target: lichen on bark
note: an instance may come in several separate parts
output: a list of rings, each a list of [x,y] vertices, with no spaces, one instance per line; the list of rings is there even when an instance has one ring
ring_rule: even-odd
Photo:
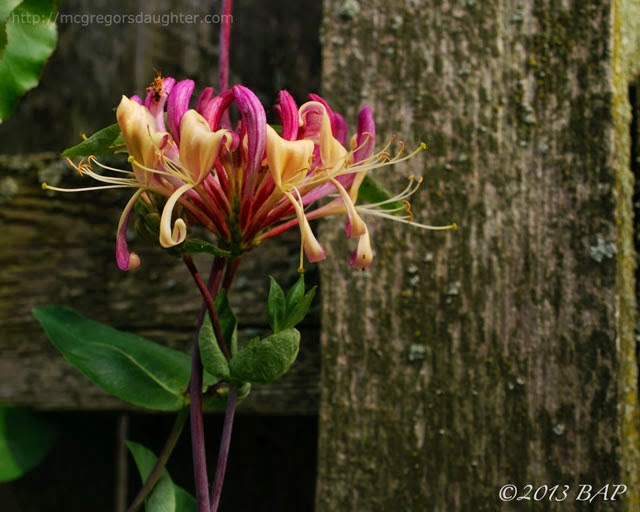
[[[495,510],[501,507],[496,493],[502,484],[555,483],[602,485],[629,479],[638,459],[628,450],[637,449],[629,428],[637,412],[637,397],[625,393],[636,358],[632,352],[635,299],[628,287],[634,280],[628,157],[629,120],[620,116],[615,76],[616,2],[486,1],[360,1],[361,10],[350,19],[339,18],[340,0],[324,3],[324,93],[351,120],[360,104],[370,103],[378,121],[379,142],[395,132],[411,146],[425,139],[430,150],[390,175],[379,176],[389,187],[401,187],[408,173],[424,175],[425,184],[413,203],[417,217],[432,223],[456,221],[461,229],[451,233],[427,233],[371,222],[377,259],[368,275],[354,275],[336,258],[320,267],[324,290],[332,290],[332,300],[323,303],[323,370],[317,510]],[[335,253],[347,251],[334,225],[322,231]],[[639,490],[635,485],[617,509],[632,510]],[[560,502],[549,509],[571,510],[572,504]]]

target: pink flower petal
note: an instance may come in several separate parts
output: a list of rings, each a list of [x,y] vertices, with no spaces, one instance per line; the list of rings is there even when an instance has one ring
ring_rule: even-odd
[[[343,117],[339,114],[333,112],[332,123],[332,128],[333,136],[344,146],[346,145],[347,135],[347,124]]]
[[[138,255],[132,252],[129,252],[126,238],[127,226],[136,202],[142,193],[142,189],[138,189],[134,195],[130,199],[123,211],[120,218],[116,236],[116,261],[119,268],[124,271],[130,270],[134,269],[140,265],[140,259]]]
[[[214,93],[213,87],[205,87],[202,91],[198,98],[196,106],[196,111],[202,114],[203,110],[204,110],[211,99]]]
[[[175,84],[168,97],[167,104],[167,119],[170,133],[178,146],[180,139],[180,122],[182,117],[189,107],[189,102],[196,84],[192,80],[186,79]]]
[[[354,162],[360,162],[372,156],[375,148],[375,137],[376,131],[374,122],[370,107],[365,105],[360,111],[358,117],[358,126],[356,140],[357,149],[354,153]]]
[[[202,101],[202,110],[198,110],[201,115],[207,120],[212,131],[217,131],[220,127],[220,121],[224,113],[228,108],[234,98],[232,90],[226,90],[206,102]]]
[[[296,140],[298,136],[299,122],[298,110],[294,99],[287,91],[281,90],[279,94],[279,103],[275,107],[276,112],[280,118],[282,126],[282,130],[281,137],[287,140]]]
[[[236,103],[242,115],[243,127],[246,131],[248,151],[248,155],[246,167],[248,173],[257,172],[260,168],[265,154],[267,126],[265,110],[257,96],[249,89],[242,86],[237,85],[232,88]]]
[[[343,145],[346,145],[347,131],[348,131],[346,122],[342,116],[334,112],[326,100],[317,94],[312,93],[307,96],[313,101],[316,101],[322,104],[325,108],[331,122],[332,135]]]

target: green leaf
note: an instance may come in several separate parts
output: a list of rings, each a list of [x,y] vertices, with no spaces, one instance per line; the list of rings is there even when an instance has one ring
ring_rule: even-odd
[[[226,359],[220,348],[215,335],[210,317],[206,315],[199,336],[199,344],[203,365],[206,371],[204,379],[204,384],[206,388],[220,381],[229,379],[229,371]],[[220,326],[224,340],[232,355],[237,352],[237,319],[229,302],[225,290],[221,290],[216,298],[214,305],[217,313]]]
[[[146,506],[145,508],[147,512],[175,512],[176,509],[174,485],[168,473],[165,469],[146,500]],[[137,467],[143,481],[146,481],[154,466],[157,459],[151,451],[136,443],[128,441],[127,446],[132,454]]]
[[[300,335],[296,329],[288,329],[261,340],[251,342],[234,356],[229,363],[231,378],[236,381],[260,384],[269,383],[274,381],[287,372],[295,360],[299,351]]]
[[[299,277],[295,284],[291,287],[286,296],[286,310],[290,310],[298,304],[301,299],[303,299],[305,292],[304,274],[300,273]]]
[[[215,301],[215,306],[224,339],[229,347],[237,346],[237,319],[230,304],[225,290],[221,290],[218,294]],[[230,348],[232,355],[234,351]]]
[[[316,288],[315,286],[304,295],[299,301],[287,309],[286,317],[282,323],[281,329],[289,329],[295,326],[304,319],[310,309],[314,297],[316,292]]]
[[[197,504],[195,498],[182,488],[174,484],[168,472],[164,469],[159,480],[146,500],[146,512],[197,512]],[[129,440],[126,444],[133,457],[143,482],[145,482],[156,464],[157,457],[149,450],[145,447]]]
[[[0,45],[3,49],[0,61],[0,121],[5,120],[11,113],[19,98],[27,91],[37,85],[44,64],[54,50],[57,39],[57,31],[55,22],[56,6],[56,0],[26,0],[17,5],[15,1],[11,0],[0,9],[0,16],[6,16],[5,21],[1,22],[3,36],[0,40]],[[6,13],[12,6],[16,8]]]
[[[124,142],[120,128],[118,124],[113,124],[98,131],[84,140],[79,144],[63,151],[62,155],[68,157],[79,157],[98,156],[108,154],[112,154],[119,150],[125,149]]]
[[[209,373],[211,377],[207,376],[207,384],[211,385],[223,380],[228,380],[230,376],[228,363],[216,340],[216,338],[209,315],[207,314],[200,329],[198,341],[203,367]]]
[[[35,415],[25,408],[12,408],[0,406],[0,481],[4,482],[18,478],[39,464],[53,446],[57,434],[55,428],[46,421]]]
[[[270,288],[269,290],[267,308],[268,320],[273,332],[278,332],[281,330],[280,326],[284,318],[286,311],[286,301],[284,293],[282,289],[273,276],[269,276],[270,280]]]
[[[174,485],[171,479],[167,476],[162,476],[155,486],[154,489],[149,496],[145,507],[147,512],[176,512],[176,502]]]
[[[212,243],[199,239],[189,238],[179,245],[166,250],[171,254],[180,257],[185,254],[200,253],[205,253],[219,256],[230,257],[231,252],[220,248]]]
[[[23,0],[4,0],[0,5],[0,23],[3,23],[7,21],[7,19],[11,13]]]
[[[358,194],[359,199],[369,203],[378,203],[390,200],[394,196],[381,185],[381,184],[369,175],[367,173],[359,189]],[[380,205],[380,208],[387,210],[394,210],[390,213],[398,212],[403,215],[406,211],[406,205],[401,201],[393,201]]]
[[[174,484],[176,512],[197,512],[197,502],[194,496],[193,496],[181,487]]]
[[[163,411],[173,411],[182,408],[185,402],[184,393],[189,383],[191,362],[189,355],[152,342],[138,336],[120,331],[86,318],[69,308],[50,306],[33,309],[33,314],[43,327],[52,343],[70,363],[83,373],[87,378],[108,392],[125,401],[140,407]]]
[[[270,276],[271,281],[268,302],[268,310],[269,322],[274,333],[295,327],[301,321],[302,321],[310,309],[312,301],[315,295],[316,287],[314,287],[305,294],[304,274],[301,274],[299,278],[285,296],[283,291],[274,278]]]
[[[6,26],[7,20],[12,11],[20,4],[22,0],[4,0],[2,4],[0,4],[0,59],[3,57],[7,42]]]

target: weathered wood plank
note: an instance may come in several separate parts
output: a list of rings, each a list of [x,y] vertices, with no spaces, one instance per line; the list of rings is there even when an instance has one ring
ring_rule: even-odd
[[[399,189],[410,172],[426,177],[413,205],[417,216],[430,223],[457,221],[461,228],[455,233],[428,233],[371,221],[377,260],[368,274],[352,274],[336,259],[321,267],[321,283],[334,299],[323,302],[322,383],[317,511],[502,510],[497,493],[503,484],[570,484],[570,501],[544,504],[544,510],[578,510],[575,500],[578,484],[624,483],[630,488],[624,501],[590,504],[593,509],[637,510],[639,506],[637,360],[635,349],[635,289],[627,82],[637,71],[637,48],[630,23],[637,18],[638,2],[456,1],[348,2],[329,0],[325,3],[323,81],[327,98],[354,120],[358,104],[370,103],[379,123],[380,141],[396,132],[412,146],[425,139],[431,149],[385,179]],[[328,226],[323,233],[337,252],[345,249],[342,234]]]
[[[56,151],[77,143],[80,133],[91,133],[114,122],[114,109],[122,94],[142,94],[155,75],[155,70],[179,79],[192,78],[197,82],[196,95],[207,85],[217,86],[217,65],[219,24],[206,22],[219,12],[221,2],[195,2],[191,0],[114,0],[64,0],[58,23],[60,34],[58,47],[46,66],[40,85],[26,95],[10,119],[0,125],[0,153],[24,153],[47,150]],[[276,102],[278,89],[287,88],[301,101],[310,92],[317,92],[320,86],[320,50],[318,38],[321,4],[315,0],[300,0],[292,3],[284,0],[244,0],[234,4],[230,66],[230,84],[241,83],[255,91],[267,107]]]
[[[158,247],[140,240],[130,241],[143,258],[142,268],[130,273],[119,272],[114,261],[114,233],[120,211],[127,199],[126,192],[106,191],[77,194],[46,193],[41,190],[41,180],[56,181],[72,186],[86,184],[60,159],[49,154],[39,157],[0,157],[0,194],[3,198],[0,208],[0,327],[0,402],[52,409],[110,409],[127,407],[89,383],[51,347],[30,312],[33,307],[48,304],[69,305],[90,317],[186,351],[190,348],[199,303],[198,293],[181,261],[166,254]],[[267,330],[266,314],[267,274],[275,275],[281,282],[292,284],[297,277],[298,235],[293,231],[289,236],[263,245],[258,252],[247,255],[231,296],[236,307],[244,339]],[[290,374],[274,385],[257,387],[241,408],[246,412],[281,414],[314,414],[317,410],[318,386],[318,329],[316,313],[306,322],[300,358]],[[197,258],[202,274],[208,271],[206,258]]]
[[[149,246],[140,250],[146,264],[138,273],[119,273],[113,262],[113,232],[127,195],[113,192],[76,195],[48,195],[39,190],[40,182],[63,176],[65,184],[74,175],[70,168],[50,155],[39,158],[24,157],[27,152],[58,151],[79,141],[79,133],[90,133],[114,121],[114,111],[121,94],[142,93],[157,71],[180,78],[191,78],[197,81],[196,95],[206,85],[216,85],[219,24],[206,22],[205,16],[218,13],[221,2],[195,3],[190,0],[136,1],[70,0],[63,2],[58,23],[60,34],[57,50],[47,64],[40,85],[25,96],[11,118],[0,125],[0,154],[19,154],[13,158],[4,157],[0,163],[0,264],[0,401],[49,408],[122,408],[123,404],[104,395],[75,372],[49,347],[30,314],[31,307],[49,303],[72,305],[89,316],[185,349],[190,346],[198,299],[186,273],[176,261]],[[320,52],[317,37],[321,4],[312,0],[288,4],[282,0],[249,0],[235,5],[231,52],[231,81],[252,87],[268,107],[275,102],[277,89],[285,86],[299,98],[319,87]],[[247,336],[265,327],[264,302],[268,285],[267,272],[291,283],[295,279],[297,244],[294,232],[288,239],[263,245],[259,253],[248,256],[233,295]],[[318,393],[317,318],[310,320],[300,360],[292,372],[276,386],[262,388],[242,407],[248,412],[316,414]],[[150,22],[117,22],[117,16],[136,15],[155,16]],[[171,15],[191,16],[193,22],[161,21]]]

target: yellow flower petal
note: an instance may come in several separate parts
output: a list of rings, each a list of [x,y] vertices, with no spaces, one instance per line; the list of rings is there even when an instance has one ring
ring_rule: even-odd
[[[134,160],[141,163],[145,166],[150,167],[154,166],[156,149],[153,136],[157,132],[155,120],[149,111],[143,106],[123,95],[116,112],[117,119],[125,141],[129,155],[133,156]]]
[[[202,182],[210,172],[223,144],[227,130],[223,129],[212,132],[207,121],[198,113],[194,110],[189,110],[183,115],[180,125],[180,160],[189,174],[192,181],[197,184]]]
[[[271,126],[267,126],[267,145],[266,149],[268,165],[275,183],[278,188],[290,191],[302,182],[306,176],[309,170],[309,163],[313,154],[314,146],[313,141],[305,140],[289,141],[280,137]]]

